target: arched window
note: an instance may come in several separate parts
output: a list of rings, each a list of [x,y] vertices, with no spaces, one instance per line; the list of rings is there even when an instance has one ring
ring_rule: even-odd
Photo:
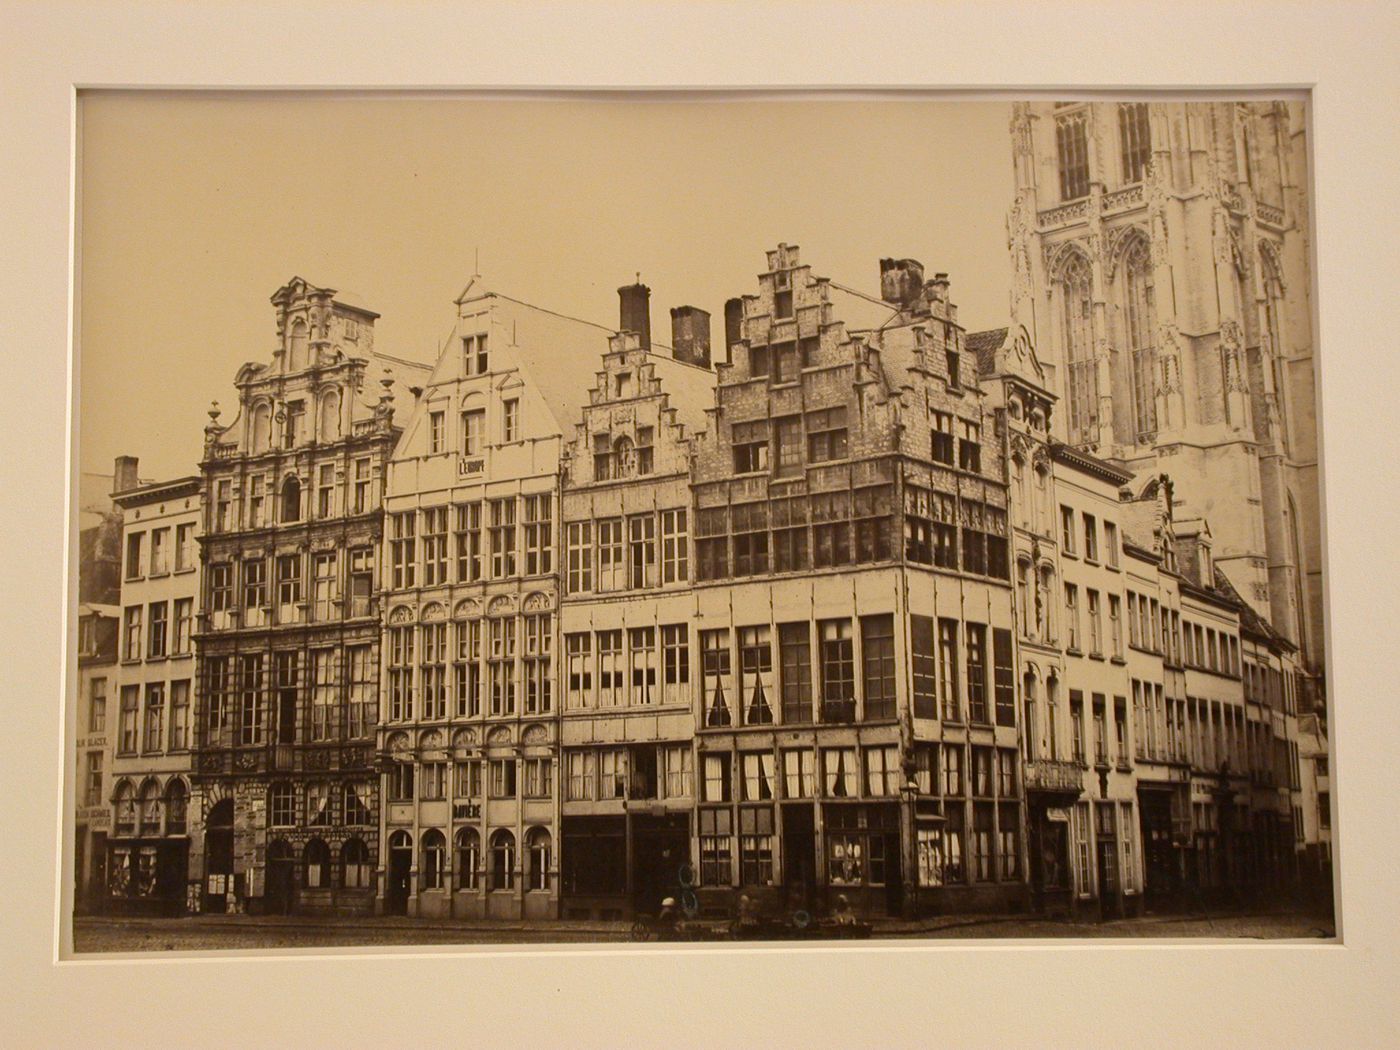
[[[439,890],[444,888],[444,881],[446,858],[445,840],[443,834],[435,829],[430,829],[422,836],[421,888],[427,890]]]
[[[304,854],[305,868],[305,888],[325,888],[330,886],[330,851],[325,841],[319,838],[313,838],[306,845]]]
[[[340,416],[341,400],[338,391],[329,391],[321,397],[319,411],[320,436],[322,441],[331,441],[337,439],[341,434],[341,420]]]
[[[160,805],[161,795],[159,784],[153,779],[147,779],[142,786],[140,794],[139,819],[139,834],[144,835],[158,835],[160,831]]]
[[[636,458],[634,444],[630,438],[624,435],[618,437],[614,443],[613,449],[614,477],[625,478],[633,476],[636,471]]]
[[[1036,673],[1029,669],[1023,675],[1023,703],[1024,707],[1022,733],[1024,759],[1035,760],[1039,754],[1039,740],[1037,739],[1038,721],[1036,714]]]
[[[1024,459],[1019,453],[1012,456],[1013,487],[1017,504],[1016,521],[1019,526],[1026,526],[1030,522],[1028,515],[1030,504],[1026,478],[1025,463]]]
[[[271,441],[272,417],[272,409],[270,404],[264,402],[254,408],[252,418],[252,433],[251,437],[252,451],[256,453],[268,451]]]
[[[117,787],[113,795],[115,814],[114,820],[115,832],[119,835],[129,835],[134,833],[136,822],[135,791],[131,783],[124,780]]]
[[[1121,326],[1122,350],[1129,358],[1134,432],[1139,443],[1150,443],[1156,434],[1157,426],[1155,398],[1157,356],[1155,344],[1155,304],[1151,258],[1146,240],[1135,236],[1121,263]]]
[[[305,322],[298,318],[291,327],[289,342],[289,356],[288,371],[295,371],[305,368],[307,364],[307,354],[308,332]]]
[[[188,790],[183,781],[177,777],[171,780],[166,789],[166,835],[185,835],[187,831]]]
[[[289,476],[284,481],[281,492],[281,503],[280,521],[285,522],[294,522],[300,520],[301,514],[301,489],[299,481],[295,476]]]
[[[1053,761],[1058,760],[1060,752],[1058,737],[1059,712],[1058,707],[1058,693],[1059,679],[1052,673],[1046,680],[1046,737],[1048,748],[1048,758]]]
[[[1050,512],[1050,502],[1048,496],[1048,470],[1042,465],[1037,465],[1035,469],[1036,479],[1035,504],[1035,513],[1032,519],[1038,532],[1045,535],[1049,530],[1049,523],[1047,519]]]
[[[347,889],[359,889],[368,888],[370,875],[369,853],[366,845],[360,838],[349,838],[341,847],[342,886]]]
[[[1061,305],[1061,342],[1067,370],[1068,429],[1071,443],[1081,443],[1092,439],[1098,401],[1098,387],[1092,335],[1092,276],[1088,259],[1076,252],[1063,267],[1057,284]]]
[[[514,885],[515,849],[515,839],[510,831],[503,829],[499,829],[491,835],[490,890],[512,890]]]
[[[527,890],[548,890],[551,847],[551,836],[546,829],[536,827],[527,832],[526,843],[528,857]]]
[[[458,890],[476,890],[479,884],[480,856],[480,835],[474,828],[463,828],[457,830],[455,842],[457,853],[457,864],[456,868],[457,886]]]
[[[1054,595],[1052,570],[1047,566],[1042,566],[1039,575],[1039,591],[1036,596],[1035,621],[1037,638],[1047,642],[1053,640],[1051,613],[1052,599]]]

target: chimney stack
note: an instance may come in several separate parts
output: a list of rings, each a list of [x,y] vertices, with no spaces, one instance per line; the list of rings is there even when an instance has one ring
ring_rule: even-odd
[[[651,329],[649,304],[650,288],[639,282],[618,289],[620,304],[620,330],[635,332],[639,337],[640,349],[651,352]]]
[[[673,357],[677,360],[707,368],[711,368],[711,317],[708,311],[689,305],[671,308]]]
[[[116,457],[113,481],[113,491],[118,493],[130,491],[138,486],[138,457],[124,455]]]
[[[744,315],[744,302],[742,298],[732,298],[726,301],[724,317],[725,325],[725,358],[728,362],[731,357],[731,349],[734,344],[742,340],[742,322]]]
[[[924,283],[924,269],[919,261],[911,259],[898,260],[888,258],[880,260],[881,296],[884,301],[893,305],[903,307],[915,303],[922,292]]]

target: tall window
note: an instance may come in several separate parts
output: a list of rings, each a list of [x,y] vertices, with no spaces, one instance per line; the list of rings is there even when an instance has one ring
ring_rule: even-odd
[[[545,574],[552,571],[552,559],[553,545],[550,515],[550,496],[545,494],[525,496],[523,515],[525,575]]]
[[[456,547],[456,581],[460,583],[475,582],[482,578],[481,507],[480,501],[455,507]]]
[[[370,509],[371,462],[369,458],[361,458],[354,461],[354,477],[352,493],[352,514],[364,514]]]
[[[176,536],[175,565],[176,571],[180,571],[194,568],[198,561],[198,553],[194,535],[194,525],[190,523],[176,525]]]
[[[1068,365],[1068,420],[1071,443],[1080,443],[1093,439],[1092,428],[1097,416],[1098,388],[1092,329],[1092,277],[1089,263],[1083,255],[1075,253],[1063,268],[1057,283],[1061,312],[1061,337],[1064,359]]]
[[[702,630],[700,635],[702,658],[702,701],[705,712],[705,725],[709,727],[727,726],[731,724],[731,717],[726,690],[732,688],[731,675],[731,655],[728,629]]]
[[[333,516],[335,509],[335,465],[331,463],[325,463],[318,466],[317,479],[317,519],[325,519]]]
[[[591,635],[585,632],[565,634],[565,645],[567,685],[566,705],[572,709],[578,709],[590,705],[592,696],[591,645]]]
[[[414,704],[413,669],[415,644],[414,627],[389,627],[388,716],[390,721],[401,721],[412,717]]]
[[[261,654],[246,654],[241,656],[239,664],[238,743],[245,745],[255,745],[263,742],[263,709],[263,660]]]
[[[335,650],[327,648],[311,650],[312,711],[311,732],[312,740],[327,740],[335,736],[336,684],[334,661]]]
[[[623,520],[619,518],[610,518],[597,521],[598,551],[598,589],[604,592],[624,589],[626,576],[625,569],[623,535]]]
[[[392,515],[390,548],[392,571],[392,585],[394,589],[414,588],[416,581],[416,514],[411,511]]]
[[[624,677],[623,670],[623,632],[619,629],[596,632],[598,687],[598,701],[601,706],[616,706],[622,703]]]
[[[683,509],[661,511],[662,571],[662,585],[688,580],[688,552],[687,511]]]
[[[1056,140],[1061,200],[1068,201],[1087,196],[1089,189],[1086,124],[1086,115],[1084,110],[1059,117],[1056,122]]]
[[[526,835],[527,859],[526,890],[548,890],[550,885],[551,837],[546,829],[537,827],[529,830]]]
[[[429,412],[429,454],[437,454],[443,452],[445,447],[445,412],[438,410]]]
[[[461,428],[462,454],[469,457],[481,455],[483,448],[483,438],[485,414],[484,409],[474,409],[461,412]]]
[[[628,629],[630,669],[629,702],[633,704],[650,704],[656,702],[656,628],[648,626]]]
[[[758,472],[766,470],[768,466],[768,425],[765,421],[732,424],[731,437],[733,452],[734,472],[738,474]]]
[[[782,717],[784,723],[791,724],[810,723],[812,719],[812,698],[811,659],[808,622],[779,624],[779,634],[781,666]]]
[[[169,546],[170,528],[154,529],[151,533],[150,560],[150,571],[152,575],[163,574],[169,572]]]
[[[338,597],[337,589],[337,551],[317,552],[313,556],[313,616],[319,623],[333,618]]]
[[[1151,156],[1151,147],[1149,129],[1148,107],[1147,103],[1127,103],[1119,105],[1118,110],[1123,182],[1128,183],[1141,182],[1145,176]]]
[[[422,625],[422,656],[421,677],[423,705],[423,717],[428,720],[445,719],[447,715],[446,682],[447,636],[447,624],[443,622]]]
[[[427,508],[423,512],[422,536],[423,556],[423,586],[434,586],[447,582],[447,529],[448,507]]]
[[[592,589],[592,522],[569,522],[566,526],[566,582],[567,592],[571,594],[583,593]]]
[[[1133,418],[1138,442],[1150,442],[1157,432],[1155,392],[1158,365],[1155,343],[1155,300],[1151,259],[1146,240],[1135,237],[1122,262],[1123,283],[1121,308],[1123,349],[1130,359]]]
[[[627,519],[628,542],[627,561],[628,586],[632,589],[646,588],[654,585],[656,556],[655,531],[656,520],[654,514],[633,515]]]
[[[1066,631],[1066,643],[1068,650],[1080,650],[1080,626],[1078,592],[1077,586],[1072,584],[1065,584]]]
[[[515,677],[516,619],[512,617],[497,617],[488,621],[489,632],[488,671],[492,715],[514,714],[516,710],[515,689]]]
[[[516,508],[514,498],[490,500],[490,535],[493,579],[513,576],[517,573],[516,554]]]
[[[519,440],[519,399],[505,399],[502,404],[502,443],[510,443]]]
[[[167,631],[169,606],[166,601],[150,603],[147,643],[147,655],[152,658],[164,657],[167,653],[168,637]]]
[[[140,660],[142,656],[141,643],[142,609],[139,605],[124,609],[124,633],[123,658],[129,661]]]
[[[935,670],[936,660],[934,622],[932,618],[918,615],[910,615],[910,626],[913,713],[915,717],[932,719],[937,717],[936,682]]]
[[[1007,629],[993,628],[993,656],[995,721],[998,726],[1011,727],[1015,725],[1015,690],[1011,632]]]
[[[1275,405],[1279,424],[1279,434],[1286,450],[1288,444],[1287,383],[1285,348],[1283,344],[1280,311],[1283,293],[1281,277],[1273,261],[1267,253],[1260,252],[1262,282],[1265,299],[1263,318],[1264,336],[1268,343],[1263,349],[1266,365],[1272,372]]]
[[[151,683],[147,685],[146,698],[146,719],[143,751],[149,753],[162,751],[164,747],[165,705],[165,683]]]
[[[954,417],[949,413],[938,411],[931,411],[932,434],[931,445],[931,458],[936,462],[951,466],[954,461]]]
[[[689,649],[688,624],[675,624],[661,626],[663,658],[663,703],[688,702],[689,668]]]
[[[956,620],[940,618],[938,622],[938,681],[942,718],[947,721],[960,721],[959,680],[957,669],[957,641],[958,625]]]
[[[822,720],[828,722],[850,722],[854,720],[854,662],[851,623],[846,619],[819,622],[819,634],[822,680]]]
[[[965,627],[967,662],[967,680],[968,716],[970,721],[985,723],[990,721],[987,702],[986,681],[987,654],[986,649],[986,626],[968,622]]]
[[[454,679],[455,712],[457,717],[474,717],[481,714],[481,700],[482,696],[480,663],[481,637],[481,621],[458,622],[455,627],[456,637],[456,647],[453,671]]]
[[[886,615],[861,617],[862,645],[864,672],[864,715],[866,719],[886,719],[895,717],[896,699],[896,686],[893,617]]]
[[[527,714],[540,714],[552,711],[552,677],[551,670],[552,634],[550,613],[525,615],[524,620],[525,635],[524,656],[525,698],[525,710]]]
[[[731,881],[732,834],[732,811],[728,809],[700,809],[699,814],[700,885],[710,886],[729,885]]]

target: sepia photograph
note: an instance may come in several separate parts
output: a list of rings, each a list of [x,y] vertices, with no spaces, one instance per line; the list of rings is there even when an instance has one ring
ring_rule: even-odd
[[[727,945],[884,940],[1336,940],[1323,503],[1320,470],[1310,105],[1302,92],[990,94],[978,100],[223,93],[93,90],[76,99],[74,651],[69,656],[68,902],[74,955],[503,944]]]

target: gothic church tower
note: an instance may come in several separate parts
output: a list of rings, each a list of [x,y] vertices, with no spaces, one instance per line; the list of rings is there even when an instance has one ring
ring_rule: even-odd
[[[1029,331],[1060,404],[1051,428],[1061,440],[1086,448],[1144,478],[1170,473],[1182,515],[1208,518],[1216,538],[1216,562],[1247,601],[1304,651],[1309,669],[1321,675],[1323,651],[1323,610],[1305,124],[1303,105],[1292,102],[1120,102],[1016,103],[1011,120],[1016,196],[1007,221],[1013,268],[1012,317]]]

